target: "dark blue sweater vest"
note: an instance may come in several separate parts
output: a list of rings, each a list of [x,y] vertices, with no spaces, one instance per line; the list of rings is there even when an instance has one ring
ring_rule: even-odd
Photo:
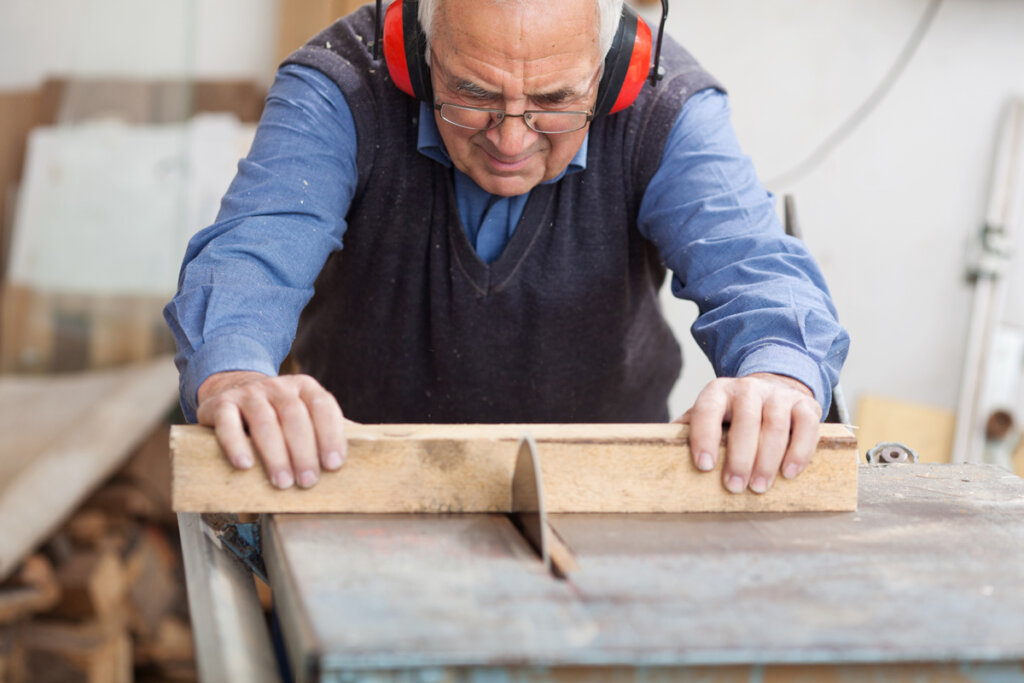
[[[655,89],[646,85],[633,107],[591,124],[587,170],[533,189],[509,245],[492,265],[481,262],[468,240],[456,207],[451,171],[416,152],[419,103],[394,87],[382,62],[372,61],[373,13],[368,7],[334,23],[286,61],[316,68],[337,82],[351,109],[357,128],[359,178],[342,250],[330,256],[316,283],[314,296],[303,313],[292,352],[299,365],[335,394],[348,417],[363,422],[639,422],[667,420],[667,397],[681,369],[680,349],[661,313],[657,292],[667,276],[655,248],[637,231],[636,218],[643,193],[658,164],[668,134],[688,96],[701,89],[719,86],[683,49],[666,37],[662,58],[668,74]]]

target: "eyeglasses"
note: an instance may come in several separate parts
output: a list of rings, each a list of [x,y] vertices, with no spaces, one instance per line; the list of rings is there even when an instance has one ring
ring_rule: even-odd
[[[505,118],[522,118],[529,129],[542,134],[557,134],[573,132],[583,128],[594,118],[590,111],[559,111],[529,110],[517,115],[498,109],[481,108],[447,103],[436,103],[434,108],[438,111],[443,120],[456,126],[467,129],[481,131],[493,129],[500,125]]]

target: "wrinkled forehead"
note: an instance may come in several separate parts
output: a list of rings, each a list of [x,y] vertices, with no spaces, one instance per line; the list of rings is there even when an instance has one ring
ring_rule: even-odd
[[[576,68],[583,72],[591,72],[600,64],[598,15],[595,1],[588,0],[444,0],[435,13],[431,51],[443,54],[448,62],[487,63],[514,69],[516,64],[525,71]]]

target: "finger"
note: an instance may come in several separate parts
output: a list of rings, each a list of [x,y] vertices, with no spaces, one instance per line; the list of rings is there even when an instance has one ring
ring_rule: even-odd
[[[759,443],[763,405],[760,396],[748,391],[741,391],[732,398],[732,418],[726,441],[726,460],[723,470],[723,483],[726,489],[733,493],[742,492],[747,486],[756,456]]]
[[[264,397],[246,397],[241,404],[243,417],[248,425],[252,440],[263,462],[268,478],[274,486],[280,489],[287,489],[294,484],[294,472],[291,465],[288,451],[277,412]]]
[[[821,412],[820,406],[809,399],[804,399],[794,406],[792,430],[789,445],[781,466],[783,476],[787,479],[791,479],[799,475],[809,464],[817,446],[819,435]]]
[[[759,442],[755,461],[753,465],[749,486],[750,490],[756,493],[764,493],[771,487],[779,471],[780,465],[786,453],[790,438],[792,404],[788,401],[770,401],[763,407]]]
[[[689,432],[689,443],[694,464],[701,471],[713,470],[717,461],[722,437],[722,424],[728,417],[727,411],[729,399],[720,382],[714,381],[702,390],[691,409],[687,413],[690,427]]]
[[[255,458],[250,441],[245,432],[244,425],[239,409],[234,403],[222,402],[216,407],[212,421],[216,436],[229,461],[238,469],[249,469],[254,465]]]
[[[277,398],[275,408],[280,418],[282,432],[297,484],[303,488],[313,487],[319,479],[320,469],[316,439],[312,420],[307,406],[296,394],[289,392],[286,396]]]
[[[690,424],[690,417],[692,410],[692,408],[685,412],[672,423],[685,424]]]
[[[347,444],[344,432],[345,419],[335,397],[319,386],[315,388],[304,389],[300,395],[307,406],[312,420],[321,462],[326,470],[336,470],[342,466],[347,458]]]

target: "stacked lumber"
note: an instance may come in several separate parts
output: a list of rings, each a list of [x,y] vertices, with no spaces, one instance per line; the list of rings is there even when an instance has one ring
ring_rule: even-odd
[[[131,681],[135,672],[156,667],[157,679],[190,680],[194,675],[176,523],[170,509],[167,416],[177,394],[174,365],[166,357],[150,363],[113,370],[47,377],[0,377],[0,554],[0,682],[28,681]]]
[[[153,431],[121,469],[85,501],[59,529],[0,586],[0,681],[15,683],[45,681],[119,682],[136,680],[188,681],[197,679],[176,520],[170,508],[169,427],[163,423]]]

